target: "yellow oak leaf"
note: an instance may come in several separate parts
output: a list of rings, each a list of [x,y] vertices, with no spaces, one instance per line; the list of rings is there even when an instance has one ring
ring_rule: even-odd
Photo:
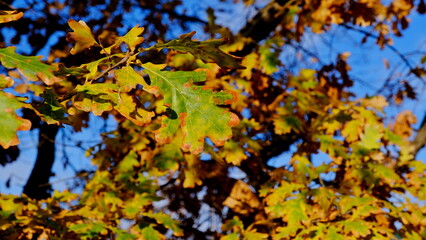
[[[78,22],[72,19],[71,18],[68,22],[69,25],[74,32],[67,33],[66,40],[72,43],[75,43],[75,46],[71,49],[70,53],[74,55],[75,54],[80,52],[88,48],[89,48],[97,43],[92,34],[91,30],[84,21],[80,20]]]

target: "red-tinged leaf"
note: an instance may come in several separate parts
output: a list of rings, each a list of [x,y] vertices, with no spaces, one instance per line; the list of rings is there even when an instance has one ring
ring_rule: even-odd
[[[115,48],[119,47],[122,42],[126,43],[129,47],[129,48],[132,52],[135,50],[136,46],[140,44],[144,41],[144,37],[139,37],[139,35],[141,35],[145,28],[137,26],[133,27],[127,34],[121,37],[117,37],[117,38],[113,44],[114,45],[109,46],[109,47],[102,50],[101,53],[106,53],[110,54],[112,49]]]
[[[239,122],[238,117],[227,110],[216,105],[217,103],[222,104],[229,104],[236,101],[236,95],[222,92],[216,93],[205,87],[193,84],[195,82],[203,82],[207,79],[205,71],[193,72],[185,72],[181,71],[175,72],[160,71],[165,65],[154,65],[149,63],[143,65],[145,73],[149,74],[151,81],[151,86],[158,87],[158,93],[164,97],[164,104],[168,109],[168,116],[163,117],[162,125],[159,129],[155,131],[157,141],[161,143],[169,143],[178,129],[179,125],[182,129],[184,136],[182,147],[183,151],[189,151],[195,154],[202,153],[204,146],[204,139],[207,137],[211,139],[215,145],[222,146],[232,135],[232,131],[231,127],[236,126]]]
[[[83,20],[78,21],[78,22],[72,19],[71,18],[68,22],[68,23],[70,27],[74,32],[69,32],[66,37],[67,41],[72,42],[70,43],[75,43],[75,46],[71,49],[70,53],[74,55],[88,48],[89,48],[97,43],[92,34],[91,30]]]
[[[6,149],[12,146],[19,144],[19,140],[16,134],[17,131],[22,130],[29,130],[31,127],[31,122],[18,116],[15,111],[25,105],[11,94],[5,93],[2,91],[0,91],[0,143],[1,146]]]
[[[16,47],[8,47],[0,49],[0,60],[2,65],[7,68],[17,68],[21,74],[23,74],[28,80],[35,81],[41,79],[45,84],[50,85],[56,82],[60,81],[60,79],[54,76],[53,72],[55,68],[49,65],[45,64],[40,61],[41,56],[23,56],[15,53]]]
[[[160,50],[164,48],[172,49],[184,53],[190,53],[201,60],[206,63],[217,63],[220,67],[228,69],[246,69],[237,62],[235,57],[222,51],[219,47],[227,42],[227,39],[221,39],[202,41],[194,41],[190,39],[195,35],[195,31],[189,33],[181,35],[179,39],[172,40],[166,43],[162,44],[156,44],[155,47]]]
[[[0,23],[5,23],[18,20],[24,16],[23,12],[18,12],[14,10],[15,11],[8,11],[0,10]]]

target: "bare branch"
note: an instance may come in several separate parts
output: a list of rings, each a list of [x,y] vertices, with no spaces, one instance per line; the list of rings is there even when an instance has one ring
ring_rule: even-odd
[[[420,124],[420,128],[417,132],[417,134],[412,142],[413,149],[412,152],[415,157],[419,151],[426,145],[426,113],[424,117],[421,126]]]

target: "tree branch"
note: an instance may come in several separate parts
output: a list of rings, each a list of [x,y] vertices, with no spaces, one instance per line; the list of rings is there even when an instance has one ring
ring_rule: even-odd
[[[412,143],[413,148],[412,152],[415,157],[419,151],[426,145],[426,113],[420,126],[420,128],[417,132],[417,134],[414,139],[411,143]]]
[[[277,27],[282,20],[282,17],[287,13],[285,6],[293,0],[273,0],[263,8],[250,20],[247,23],[239,32],[238,35],[242,37],[249,38],[253,40],[252,42],[247,44],[240,50],[231,54],[236,56],[241,57],[248,55],[258,44],[258,42],[263,40],[267,38]]]
[[[55,159],[55,138],[60,127],[56,125],[49,125],[46,123],[40,124],[39,133],[39,139],[37,155],[36,161],[29,178],[24,188],[23,193],[32,198],[39,200],[44,199],[50,197],[51,188],[49,183],[49,179],[52,174],[51,170]]]
[[[384,45],[396,54],[404,63],[410,70],[411,72],[415,69],[409,61],[398,49],[391,45],[385,42]],[[363,29],[359,29],[354,27],[347,24],[340,24],[340,26],[342,26],[346,28],[347,29],[353,30],[363,34],[368,37],[371,37],[377,39],[380,37],[376,35]],[[424,83],[426,83],[424,79],[420,77],[416,76]]]

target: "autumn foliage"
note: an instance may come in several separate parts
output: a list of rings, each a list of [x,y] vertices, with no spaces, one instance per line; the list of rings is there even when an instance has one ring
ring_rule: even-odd
[[[41,17],[36,19],[24,9],[0,11],[0,24],[16,31],[12,41],[1,37],[0,114],[0,163],[4,165],[17,158],[20,141],[17,132],[40,129],[37,162],[21,196],[0,194],[0,239],[237,239],[425,239],[426,233],[426,163],[415,158],[425,143],[423,123],[416,132],[412,127],[418,121],[412,111],[402,111],[393,118],[387,116],[387,107],[401,104],[407,99],[416,99],[415,82],[425,80],[425,57],[414,65],[392,45],[392,37],[403,36],[403,30],[409,27],[409,14],[426,12],[424,1],[395,0],[391,1],[368,0],[360,1],[335,0],[255,1],[228,1],[227,7],[257,7],[257,13],[236,33],[217,23],[221,11],[214,8],[206,8],[206,20],[182,13],[177,6],[186,8],[185,1],[123,1],[45,1],[39,4]],[[352,88],[354,83],[347,52],[337,54],[333,62],[325,63],[301,44],[307,34],[326,34],[337,27],[362,34],[361,44],[373,38],[379,48],[391,48],[408,67],[402,73],[410,77],[383,84],[388,93],[360,97]],[[114,122],[116,127],[101,134],[102,141],[84,149],[95,170],[83,169],[75,173],[80,185],[73,189],[59,191],[52,189],[48,181],[55,156],[56,135],[61,127],[67,126],[75,132],[91,128],[89,118],[101,122]],[[145,25],[123,19],[125,15],[146,10]],[[296,66],[283,61],[286,48],[302,51],[295,53]],[[16,45],[25,37],[33,49],[32,54],[24,54]],[[64,32],[56,44],[49,43],[47,33]],[[48,46],[48,56],[32,56]],[[203,25],[197,33],[185,25]],[[103,13],[98,19],[89,17],[91,11]],[[40,180],[38,171],[44,171],[45,180]],[[207,35],[211,35],[211,40],[196,40]],[[169,37],[181,30],[179,37]],[[272,162],[281,159],[279,166]],[[40,24],[41,19],[51,24]]]

